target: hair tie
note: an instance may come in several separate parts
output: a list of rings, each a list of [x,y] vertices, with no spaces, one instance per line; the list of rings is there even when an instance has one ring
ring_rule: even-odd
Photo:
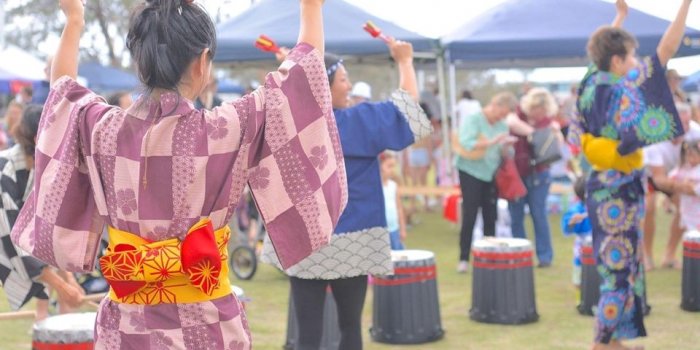
[[[182,10],[183,6],[189,6],[193,4],[194,2],[194,0],[181,0],[180,5],[179,7],[178,5],[178,10],[177,8],[179,14],[182,15]]]

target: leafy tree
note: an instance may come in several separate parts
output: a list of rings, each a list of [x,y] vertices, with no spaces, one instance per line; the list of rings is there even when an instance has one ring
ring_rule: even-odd
[[[84,58],[107,61],[110,65],[120,67],[124,62],[124,41],[128,28],[128,21],[130,9],[141,0],[88,0],[86,6],[86,26],[84,35],[90,39],[83,42],[81,54]],[[50,36],[59,36],[63,26],[62,16],[55,0],[18,0],[7,4],[6,22],[7,28],[7,41],[30,52],[38,53],[38,43],[45,42]]]

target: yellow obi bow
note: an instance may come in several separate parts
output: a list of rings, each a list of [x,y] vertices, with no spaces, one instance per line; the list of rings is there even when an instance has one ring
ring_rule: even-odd
[[[228,226],[214,231],[208,218],[200,221],[189,230],[184,240],[175,238],[152,242],[131,233],[108,227],[109,239],[109,246],[104,256],[100,258],[100,267],[105,278],[110,285],[109,298],[119,303],[152,305],[166,303],[188,303],[212,300],[231,294],[227,263],[228,255],[227,246],[231,232]]]
[[[603,171],[612,169],[629,174],[634,170],[641,169],[643,165],[643,153],[641,149],[624,156],[620,155],[617,151],[619,141],[601,137],[596,137],[588,133],[581,134],[582,151],[593,168],[598,171]]]

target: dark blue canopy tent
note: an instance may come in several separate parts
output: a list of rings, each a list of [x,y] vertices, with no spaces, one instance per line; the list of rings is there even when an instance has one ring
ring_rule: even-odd
[[[78,75],[86,79],[88,84],[88,88],[100,93],[119,91],[133,91],[140,83],[134,74],[112,67],[104,66],[95,62],[90,62],[79,65]]]
[[[690,92],[697,92],[700,88],[700,71],[698,71],[687,77],[683,83],[682,87],[685,91]]]
[[[612,22],[616,12],[614,3],[597,0],[509,0],[477,17],[441,39],[448,53],[448,60],[469,67],[483,67],[494,68],[560,66],[587,65],[586,45],[591,33],[601,26]],[[639,54],[648,55],[654,52],[661,37],[669,25],[668,21],[640,11],[631,8],[623,27],[634,34],[639,42]],[[679,51],[678,56],[700,55],[700,31],[687,29],[687,38]]]
[[[255,41],[262,33],[276,41],[278,45],[291,47],[296,43],[299,29],[299,1],[283,0],[261,0],[240,15],[217,26],[218,44],[215,61],[222,62],[264,60],[274,59],[273,55],[261,51],[254,46]],[[385,54],[389,53],[382,40],[374,39],[362,29],[364,23],[369,19],[387,34],[412,43],[416,52],[434,52],[437,47],[437,40],[425,37],[374,16],[355,6],[341,0],[332,0],[324,3],[325,49],[335,54],[352,56]]]

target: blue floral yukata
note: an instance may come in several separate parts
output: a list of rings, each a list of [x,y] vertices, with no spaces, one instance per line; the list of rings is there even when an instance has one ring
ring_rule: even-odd
[[[592,225],[593,241],[598,270],[602,277],[596,324],[595,342],[608,343],[612,340],[633,338],[647,336],[643,321],[644,269],[639,260],[638,253],[641,241],[640,221],[644,214],[644,191],[641,168],[628,173],[598,167],[594,166],[587,183],[587,208]],[[617,149],[609,148],[610,155],[626,156],[639,152],[642,147],[674,138],[681,135],[683,131],[665,75],[665,69],[655,55],[640,60],[640,65],[623,77],[591,68],[582,81],[577,104],[580,115],[576,124],[573,139],[585,132],[595,137],[616,140]]]

